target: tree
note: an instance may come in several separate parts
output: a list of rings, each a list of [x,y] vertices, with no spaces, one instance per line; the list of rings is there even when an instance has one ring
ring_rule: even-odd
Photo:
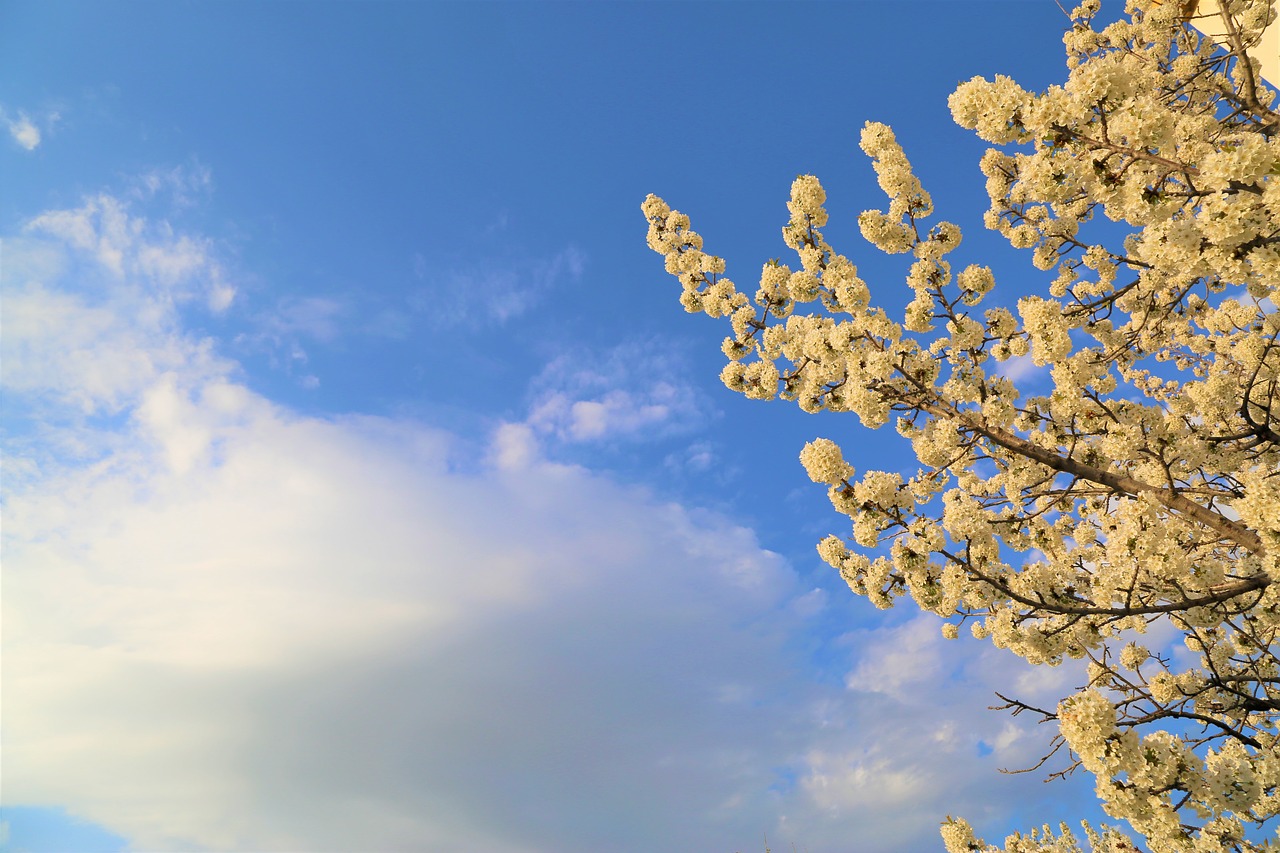
[[[1280,172],[1280,111],[1247,51],[1276,13],[1268,0],[1228,0],[1220,12],[1229,44],[1219,48],[1184,25],[1182,4],[1130,0],[1127,19],[1094,29],[1099,0],[1089,0],[1071,12],[1066,83],[1035,94],[1003,76],[963,82],[949,100],[955,121],[994,145],[980,160],[991,202],[984,223],[1030,254],[1048,287],[1007,307],[979,308],[998,287],[991,269],[973,263],[955,273],[948,259],[961,243],[960,228],[947,221],[925,228],[934,207],[889,127],[868,122],[861,137],[889,206],[859,215],[861,234],[881,251],[914,255],[906,281],[914,295],[900,322],[875,305],[855,265],[823,239],[825,191],[813,175],[794,180],[783,237],[800,264],[766,263],[753,299],[737,289],[686,217],[652,194],[643,203],[649,243],[683,285],[683,308],[730,321],[723,383],[750,398],[793,400],[805,411],[853,412],[870,429],[894,422],[921,464],[915,476],[871,470],[858,477],[835,442],[819,437],[799,453],[809,475],[852,522],[851,540],[829,536],[817,548],[854,591],[885,609],[904,596],[943,619],[943,634],[954,639],[961,625],[1037,665],[1087,658],[1087,685],[1048,710],[1002,696],[1006,708],[1056,721],[1058,734],[1048,747],[1094,775],[1105,810],[1132,830],[1084,828],[1094,850],[1204,851],[1277,849],[1268,836],[1280,811],[1280,663],[1272,647],[1280,624]],[[1066,826],[1008,838],[1005,851],[1081,849]],[[1050,368],[1052,392],[1028,397],[1006,373],[1011,358]],[[941,830],[949,853],[987,849],[963,820],[949,820]],[[1155,625],[1174,628],[1186,649],[1140,641]]]

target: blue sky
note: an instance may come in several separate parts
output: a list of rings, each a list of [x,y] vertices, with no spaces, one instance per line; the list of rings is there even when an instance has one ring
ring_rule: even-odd
[[[0,208],[4,419],[4,811],[0,834],[12,850],[758,850],[875,851],[937,849],[939,821],[961,813],[989,836],[1092,813],[1091,785],[998,773],[1035,762],[1049,733],[987,710],[997,689],[1052,702],[1078,680],[1067,670],[1034,671],[975,641],[943,642],[936,623],[905,607],[884,614],[855,598],[813,552],[820,537],[846,529],[796,461],[801,445],[819,435],[839,440],[859,467],[915,468],[894,434],[737,397],[719,385],[721,327],[680,310],[677,286],[646,246],[639,204],[650,191],[685,211],[739,283],[780,254],[787,190],[797,173],[819,174],[828,190],[831,241],[858,263],[880,301],[905,304],[904,261],[879,257],[856,233],[857,212],[883,203],[856,139],[865,120],[891,123],[943,215],[966,228],[963,258],[995,266],[1005,305],[1044,280],[982,229],[981,143],[951,123],[945,98],[960,80],[1003,72],[1036,89],[1062,78],[1063,13],[1053,1],[754,3],[9,2],[0,7]]]

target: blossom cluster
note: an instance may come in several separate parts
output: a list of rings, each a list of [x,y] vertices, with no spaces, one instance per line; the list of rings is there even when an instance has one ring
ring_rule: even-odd
[[[911,298],[900,317],[875,304],[855,264],[825,241],[828,196],[816,176],[802,174],[792,185],[783,239],[798,261],[765,263],[754,295],[739,291],[683,215],[652,195],[643,204],[651,246],[681,283],[684,309],[729,321],[723,383],[750,398],[793,400],[803,411],[851,412],[869,429],[892,424],[914,449],[918,471],[855,473],[836,443],[823,437],[804,446],[800,462],[852,524],[848,535],[823,538],[817,550],[855,592],[886,608],[905,597],[945,619],[944,636],[956,637],[960,625],[1035,664],[1089,660],[1089,684],[1049,712],[1073,760],[1096,776],[1103,806],[1158,851],[1260,850],[1246,829],[1280,823],[1280,660],[1273,651],[1280,621],[1280,421],[1280,110],[1246,51],[1277,13],[1269,0],[1223,2],[1223,24],[1234,40],[1225,51],[1183,26],[1179,3],[1129,0],[1129,18],[1095,29],[1096,0],[1078,6],[1066,37],[1069,77],[1042,92],[1027,91],[1006,76],[963,82],[949,100],[954,119],[994,145],[980,160],[990,202],[983,223],[1029,254],[1045,285],[1032,294],[1003,295],[991,268],[973,262],[952,273],[962,229],[947,221],[928,224],[934,204],[890,127],[868,122],[860,138],[888,204],[857,216],[862,235],[878,251],[907,257],[904,279]],[[1046,829],[1006,840],[1005,851],[1079,850],[1071,831]],[[1024,355],[1048,377],[1047,393],[1025,395],[1004,363]],[[1184,652],[1150,649],[1134,640],[1159,620],[1184,637]],[[962,821],[949,821],[942,831],[948,851],[989,850]],[[1122,831],[1084,829],[1094,850],[1137,850]],[[1096,222],[1105,218],[1130,229],[1120,240]]]

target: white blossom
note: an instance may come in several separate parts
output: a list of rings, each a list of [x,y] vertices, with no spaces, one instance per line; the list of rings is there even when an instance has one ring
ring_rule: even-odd
[[[806,444],[800,454],[800,460],[809,476],[814,482],[834,485],[846,480],[854,474],[854,469],[845,461],[838,445],[829,439],[819,438]]]
[[[685,310],[730,320],[722,378],[728,388],[753,398],[794,400],[804,411],[851,412],[869,429],[894,422],[922,466],[910,479],[895,471],[869,471],[859,480],[837,444],[824,438],[805,444],[800,462],[850,524],[849,536],[824,538],[818,551],[855,593],[886,609],[906,598],[943,619],[943,636],[953,639],[967,620],[971,634],[1039,665],[1085,658],[1089,683],[1041,716],[1054,723],[1073,760],[1095,775],[1103,807],[1128,829],[1083,829],[1092,851],[1254,852],[1280,821],[1280,659],[1273,650],[1280,621],[1280,301],[1280,98],[1257,81],[1256,62],[1242,53],[1276,11],[1268,0],[1221,3],[1222,30],[1241,37],[1222,50],[1183,26],[1183,3],[1129,0],[1127,17],[1096,29],[1097,0],[1086,0],[1071,13],[1065,81],[1035,93],[1002,76],[963,82],[948,102],[955,121],[995,145],[979,162],[990,203],[983,224],[1029,254],[1031,270],[1022,291],[1005,293],[988,266],[965,260],[959,226],[927,223],[934,206],[891,128],[869,121],[859,139],[888,203],[856,217],[862,236],[878,251],[901,256],[909,301],[899,324],[871,297],[893,286],[863,282],[853,262],[826,243],[827,196],[816,176],[799,176],[792,186],[782,241],[799,258],[797,270],[777,260],[765,264],[754,300],[735,290],[686,218],[652,195],[644,201],[649,243],[680,283]],[[1043,827],[989,846],[961,819],[947,819],[941,832],[947,851],[1082,851],[1070,829]],[[1135,638],[1155,624],[1182,640],[1179,650]],[[1028,355],[1045,387],[1028,385],[1018,358]]]

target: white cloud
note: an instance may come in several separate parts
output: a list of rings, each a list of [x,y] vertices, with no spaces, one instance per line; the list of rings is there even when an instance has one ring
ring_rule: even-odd
[[[6,127],[12,140],[26,151],[34,151],[42,142],[44,133],[52,129],[61,118],[60,114],[53,110],[46,110],[34,120],[26,111],[20,111],[14,116],[9,114],[4,108],[0,106],[0,120]]]
[[[526,469],[538,456],[539,452],[537,440],[532,431],[527,425],[506,423],[499,426],[493,436],[490,453],[493,464],[500,470],[509,471]]]
[[[34,150],[41,143],[41,135],[39,130],[26,115],[20,115],[17,120],[8,120],[8,126],[11,137],[22,147],[29,151]]]
[[[227,370],[205,343],[174,334],[172,312],[160,298],[120,289],[110,292],[79,294],[57,288],[57,282],[33,278],[14,280],[25,256],[38,256],[42,249],[18,238],[6,241],[6,268],[4,334],[0,340],[5,365],[0,384],[7,392],[31,392],[41,399],[51,397],[86,414],[118,412],[167,371],[181,369],[189,376]],[[128,322],[120,322],[123,312],[130,312]]]
[[[370,417],[308,418],[271,403],[235,381],[236,367],[180,327],[169,279],[194,273],[181,262],[146,263],[150,248],[174,245],[164,230],[122,214],[101,196],[90,211],[42,216],[45,235],[6,263],[6,402],[44,399],[40,425],[101,450],[90,458],[57,454],[5,481],[5,794],[11,803],[58,804],[125,835],[140,849],[413,849],[452,850],[749,849],[766,830],[775,843],[811,850],[889,851],[937,846],[936,823],[948,812],[998,816],[1017,790],[973,752],[978,738],[999,738],[1004,720],[940,699],[944,674],[962,665],[956,645],[938,651],[918,624],[863,633],[853,670],[893,690],[848,689],[808,678],[800,651],[824,601],[748,531],[715,514],[667,503],[584,469],[545,462],[529,423],[502,426],[488,448],[411,421]],[[99,265],[95,297],[66,286],[78,257]],[[566,367],[569,388],[592,389],[598,381]],[[117,413],[108,423],[75,414],[96,407]],[[893,664],[933,674],[913,680],[884,669]]]
[[[995,690],[1052,707],[1053,701],[1072,692],[1069,683],[1081,677],[1080,667],[1051,668],[1049,678],[1029,679],[1024,676],[1044,673],[1045,667],[1032,667],[1008,653],[962,635],[957,641],[943,640],[936,616],[918,614],[900,623],[853,631],[844,638],[854,657],[846,679],[856,716],[851,719],[822,718],[821,726],[858,728],[859,736],[842,748],[816,747],[808,753],[797,785],[827,814],[861,813],[875,816],[866,822],[857,849],[909,849],[899,839],[908,838],[923,816],[964,815],[977,825],[1007,809],[1032,814],[1035,822],[1078,819],[1091,802],[1082,781],[1027,787],[1024,777],[997,774],[996,768],[1015,770],[1033,765],[1047,749],[1051,733],[1032,720],[989,710],[998,701]]]
[[[712,472],[712,466],[717,461],[717,456],[712,444],[706,441],[697,441],[690,444],[678,452],[668,454],[663,460],[663,464],[666,469],[674,474],[686,472],[702,475]]]
[[[104,271],[121,280],[128,276],[136,294],[136,282],[141,281],[160,286],[149,295],[154,299],[185,301],[200,296],[212,310],[219,311],[229,306],[235,293],[221,266],[213,257],[211,240],[178,233],[166,220],[152,221],[132,215],[126,202],[105,193],[85,199],[80,208],[46,212],[32,219],[24,230],[29,235],[51,238],[74,251],[74,255],[94,259],[102,270],[93,270],[98,274]]]
[[[538,433],[569,443],[624,438],[645,438],[688,430],[708,417],[707,406],[692,386],[665,378],[680,375],[679,357],[666,342],[656,340],[627,342],[602,353],[577,348],[553,360],[532,383],[534,397],[526,423]]]
[[[636,433],[665,422],[672,416],[672,406],[663,400],[675,397],[673,386],[662,383],[643,395],[621,390],[606,391],[596,400],[574,400],[562,392],[551,394],[537,405],[530,415],[530,422],[541,430],[554,431],[560,438],[571,441],[590,441],[627,433]]]
[[[943,641],[939,634],[939,624],[937,620],[922,616],[893,629],[871,632],[858,643],[860,658],[858,665],[853,668],[846,679],[846,686],[853,690],[884,693],[899,699],[909,698],[911,694],[922,689],[927,689],[945,675],[943,664]]]
[[[595,849],[615,831],[648,848],[660,842],[672,820],[688,820],[729,796],[743,796],[742,809],[695,832],[696,847],[757,820],[780,745],[753,742],[748,708],[723,708],[718,684],[746,683],[755,695],[792,686],[777,641],[750,626],[792,595],[794,580],[783,564],[725,521],[659,505],[580,470],[531,463],[497,472],[450,473],[452,437],[376,418],[326,421],[293,417],[234,385],[216,379],[194,390],[168,375],[142,394],[125,447],[106,469],[75,469],[9,497],[6,530],[6,679],[13,698],[6,703],[6,796],[17,802],[61,802],[150,849]]]

